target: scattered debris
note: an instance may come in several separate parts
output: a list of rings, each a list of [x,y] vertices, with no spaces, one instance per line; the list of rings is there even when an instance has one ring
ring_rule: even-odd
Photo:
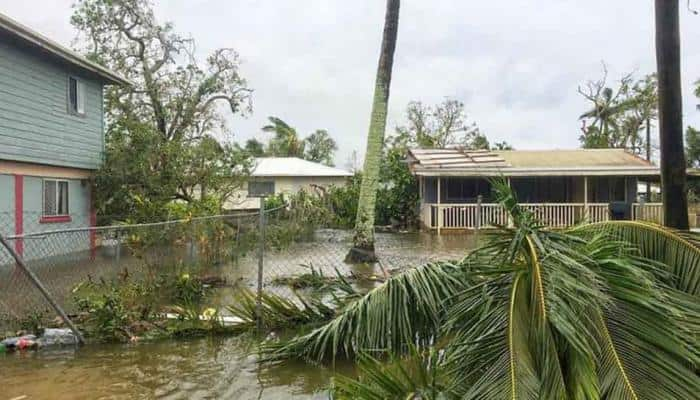
[[[0,343],[0,353],[4,353],[10,351],[36,349],[46,347],[57,346],[76,345],[79,343],[78,339],[70,329],[54,329],[48,328],[44,330],[42,335],[38,337],[32,334],[25,334],[4,339]]]
[[[40,347],[55,346],[77,345],[79,341],[73,332],[69,329],[63,328],[59,329],[55,329],[47,328],[37,341]]]
[[[0,344],[4,351],[24,350],[38,347],[37,338],[35,335],[24,335],[20,336],[8,338],[1,341]]]

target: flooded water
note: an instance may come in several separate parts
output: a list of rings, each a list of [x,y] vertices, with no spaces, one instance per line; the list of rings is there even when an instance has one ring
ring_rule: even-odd
[[[323,399],[328,397],[324,390],[333,374],[331,370],[298,363],[289,363],[273,366],[256,363],[254,340],[242,337],[227,338],[207,338],[191,340],[165,341],[132,345],[89,345],[79,349],[48,350],[0,355],[0,399],[11,399],[169,399]]]
[[[125,345],[115,344],[92,344],[79,349],[45,350],[24,353],[0,354],[0,399],[250,399],[328,399],[325,389],[334,373],[352,373],[352,367],[347,365],[336,366],[337,371],[296,362],[274,365],[261,365],[257,362],[256,351],[257,341],[244,337],[230,337],[166,341]],[[303,269],[302,265],[313,265],[331,274],[337,269],[342,272],[379,273],[379,266],[348,266],[342,262],[349,245],[349,233],[336,231],[320,231],[314,242],[297,245],[283,251],[266,254],[265,282],[267,290],[280,290],[269,282],[274,276],[294,274]],[[475,243],[473,235],[440,236],[418,233],[404,234],[377,234],[377,249],[384,269],[399,269],[417,265],[432,260],[461,258]],[[237,280],[249,285],[254,274],[255,262],[241,262],[234,265],[221,265],[221,273],[232,281]],[[215,296],[217,302],[227,302],[229,295]]]

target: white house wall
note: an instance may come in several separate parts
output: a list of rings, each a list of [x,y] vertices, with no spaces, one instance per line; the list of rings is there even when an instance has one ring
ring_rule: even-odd
[[[274,181],[275,190],[275,194],[294,194],[303,189],[305,191],[309,193],[315,193],[318,191],[317,187],[327,188],[331,186],[345,186],[347,179],[346,177],[260,177],[255,180],[262,181]],[[232,195],[224,204],[224,208],[229,210],[258,209],[260,202],[258,198],[248,198],[247,186]]]

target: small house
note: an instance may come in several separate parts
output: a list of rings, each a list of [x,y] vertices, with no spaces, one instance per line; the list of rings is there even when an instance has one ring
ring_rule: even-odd
[[[553,227],[566,227],[585,220],[593,222],[612,218],[649,220],[661,223],[663,219],[661,203],[650,203],[637,192],[642,183],[650,182],[658,186],[660,171],[654,164],[623,149],[522,150],[468,150],[457,148],[439,149],[410,149],[408,159],[409,168],[419,181],[420,201],[420,221],[425,228],[437,230],[473,229],[490,225],[508,225],[508,216],[504,209],[492,199],[491,180],[495,178],[505,179],[513,190],[522,206],[535,214],[543,224]]]
[[[262,157],[256,158],[250,178],[243,189],[239,191],[227,201],[224,208],[231,210],[258,209],[260,205],[260,200],[249,195],[257,193],[294,194],[302,190],[311,193],[319,194],[331,186],[344,186],[348,180],[353,174],[348,171],[295,157]]]

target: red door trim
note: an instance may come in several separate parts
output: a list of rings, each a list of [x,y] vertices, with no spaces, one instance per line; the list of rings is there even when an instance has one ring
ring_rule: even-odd
[[[15,212],[15,235],[23,235],[23,216],[24,212],[23,205],[24,179],[24,175],[14,175],[14,190]],[[15,239],[15,250],[19,256],[23,256],[23,239]]]

